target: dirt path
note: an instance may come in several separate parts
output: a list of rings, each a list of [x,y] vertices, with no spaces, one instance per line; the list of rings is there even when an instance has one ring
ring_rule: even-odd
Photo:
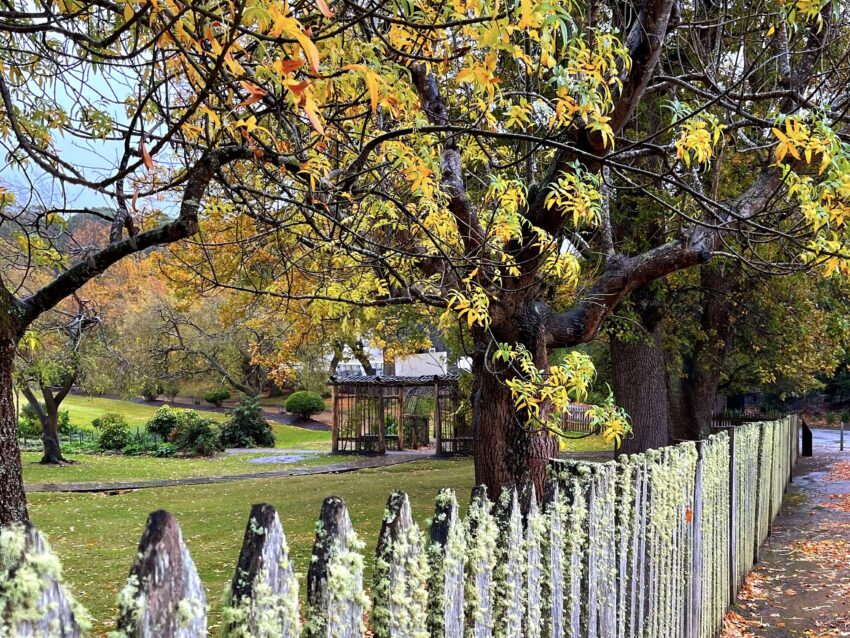
[[[775,522],[772,534],[761,550],[759,562],[746,581],[733,611],[728,617],[724,638],[747,636],[778,638],[794,637],[823,638],[850,636],[850,451],[840,452],[830,437],[823,437],[819,446],[817,436],[814,457],[800,459],[779,518]]]
[[[165,480],[102,482],[58,483],[26,484],[25,489],[27,493],[40,492],[119,492],[131,490],[170,487],[186,485],[211,484],[245,480],[351,472],[363,469],[385,467],[434,457],[433,453],[409,451],[405,451],[347,461],[340,461],[323,465],[262,472]],[[333,457],[339,459],[345,457]]]

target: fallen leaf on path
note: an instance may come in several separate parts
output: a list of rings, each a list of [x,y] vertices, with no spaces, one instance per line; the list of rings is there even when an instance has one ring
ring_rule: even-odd
[[[825,477],[826,481],[850,481],[850,462],[846,461],[839,461],[831,466]]]

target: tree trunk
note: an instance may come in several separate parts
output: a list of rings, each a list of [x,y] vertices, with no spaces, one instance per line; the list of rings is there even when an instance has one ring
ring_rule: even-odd
[[[522,494],[525,488],[533,482],[538,496],[543,496],[547,462],[558,454],[558,443],[555,437],[545,431],[530,431],[515,408],[511,394],[504,381],[493,371],[491,362],[487,368],[476,365],[474,372],[476,377],[473,399],[473,423],[476,483],[486,485],[491,498],[498,498],[503,488],[516,486]]]
[[[39,401],[38,397],[29,385],[24,384],[21,390],[38,418],[42,428],[43,456],[40,462],[44,464],[62,464],[66,460],[62,457],[58,431],[58,413],[59,405],[49,388],[41,385],[41,394],[44,399],[43,404]]]
[[[693,344],[692,350],[683,356],[683,378],[681,382],[679,396],[680,404],[676,436],[685,439],[704,439],[710,434],[714,406],[723,371],[735,332],[733,319],[732,294],[736,289],[737,276],[733,273],[721,268],[704,267],[701,271],[701,286],[704,297],[700,321],[705,337]]]
[[[12,373],[16,340],[12,337],[0,337],[0,526],[28,519],[23,482],[21,460],[17,437],[16,413],[13,397],[13,380]]]
[[[472,401],[476,483],[486,485],[492,498],[498,498],[503,488],[516,487],[521,494],[523,510],[528,509],[528,489],[533,483],[538,499],[542,498],[548,461],[558,455],[558,441],[552,434],[536,425],[528,426],[525,415],[517,412],[510,391],[505,382],[510,373],[504,363],[492,361],[493,344],[488,348],[489,336],[477,338],[477,348],[473,363],[474,380]],[[520,310],[511,327],[513,340],[523,344],[533,355],[535,365],[541,369],[548,369],[548,356],[544,331],[545,319],[532,305]],[[548,406],[542,405],[540,414],[545,417]]]
[[[657,324],[649,335],[643,335],[634,340],[624,341],[612,336],[610,342],[613,389],[616,401],[629,415],[633,429],[632,434],[624,440],[619,452],[626,454],[631,454],[667,445],[670,441],[665,360],[661,344],[661,325]]]
[[[61,452],[61,443],[59,439],[58,426],[58,407],[55,403],[51,406],[47,404],[46,409],[45,418],[42,422],[42,428],[43,456],[40,463],[45,464],[61,464],[66,462]]]
[[[633,454],[668,445],[670,441],[670,416],[666,364],[662,343],[663,326],[662,322],[666,309],[665,290],[658,290],[656,286],[648,285],[634,291],[630,298],[639,320],[640,333],[625,341],[612,335],[610,341],[612,376],[613,389],[616,401],[629,415],[633,430],[632,434],[624,440],[619,452],[625,454]]]

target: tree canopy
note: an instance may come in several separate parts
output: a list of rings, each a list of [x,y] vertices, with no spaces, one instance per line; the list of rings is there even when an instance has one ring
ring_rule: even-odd
[[[495,489],[507,483],[540,482],[567,404],[585,395],[594,375],[590,358],[577,350],[550,366],[548,349],[576,346],[595,337],[609,313],[641,286],[714,259],[732,259],[770,275],[815,268],[827,275],[846,274],[850,187],[847,6],[823,0],[698,1],[589,2],[353,0],[131,1],[119,4],[60,0],[11,6],[0,15],[2,52],[0,137],[9,161],[32,181],[4,192],[3,223],[20,227],[27,254],[48,253],[74,208],[71,196],[47,199],[31,175],[44,174],[64,189],[83,188],[113,201],[115,213],[83,210],[110,223],[109,242],[82,248],[76,261],[60,259],[54,280],[40,287],[0,287],[4,339],[12,345],[35,318],[123,257],[155,245],[184,240],[174,251],[181,283],[203,290],[215,287],[297,303],[311,317],[410,305],[465,332],[473,362],[477,479]],[[115,156],[96,168],[78,166],[62,149],[67,138]],[[620,438],[628,428],[619,410],[607,404],[597,412],[610,437]]]

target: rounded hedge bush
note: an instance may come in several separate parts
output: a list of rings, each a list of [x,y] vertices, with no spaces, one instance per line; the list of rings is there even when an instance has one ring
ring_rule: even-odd
[[[122,450],[131,441],[131,434],[126,420],[121,414],[113,412],[108,412],[93,420],[92,424],[99,430],[98,449],[103,450]]]
[[[285,402],[285,408],[287,412],[298,415],[304,418],[308,418],[314,414],[321,412],[325,409],[325,403],[320,394],[308,391],[299,391],[290,395]]]

